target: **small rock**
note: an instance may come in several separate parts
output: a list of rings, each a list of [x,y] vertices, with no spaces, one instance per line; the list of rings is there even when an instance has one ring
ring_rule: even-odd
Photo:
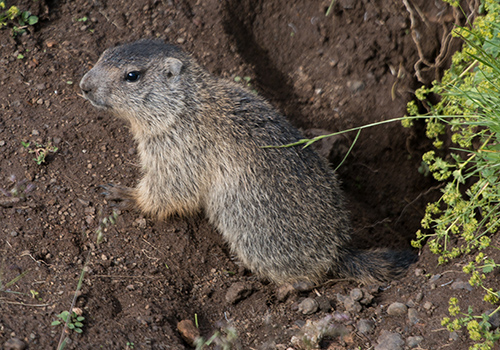
[[[472,291],[473,289],[471,285],[467,282],[464,282],[460,280],[457,280],[451,284],[451,288],[454,289],[463,289],[468,291]]]
[[[231,304],[234,304],[241,300],[245,299],[246,298],[252,294],[253,290],[252,286],[250,284],[243,282],[237,282],[230,286],[227,292],[225,297],[227,302]]]
[[[45,101],[41,98],[40,98],[35,102],[39,105],[42,105],[44,102]]]
[[[358,92],[364,89],[365,88],[365,84],[361,81],[348,81],[347,83],[347,87],[354,93]]]
[[[413,325],[418,323],[419,321],[418,314],[417,310],[413,308],[409,308],[408,311],[408,317],[410,324],[412,324]]]
[[[409,348],[414,348],[418,346],[423,340],[423,337],[419,336],[412,336],[407,339],[406,343]]]
[[[315,286],[313,283],[306,281],[304,281],[294,282],[293,286],[297,291],[302,292],[306,292],[311,291],[314,287]]]
[[[491,327],[492,330],[496,329],[500,327],[500,316],[498,312],[496,312],[488,319],[488,323],[490,323]],[[486,310],[485,314],[489,315],[495,311],[495,309],[491,309],[487,311]]]
[[[134,225],[141,229],[145,229],[147,225],[146,219],[144,218],[139,218],[134,221]]]
[[[415,297],[415,302],[419,303],[423,298],[423,294],[422,292],[418,292],[416,296]]]
[[[298,306],[298,311],[305,315],[309,315],[317,312],[319,307],[319,306],[318,302],[314,299],[310,298],[305,298]]]
[[[178,44],[183,44],[185,42],[185,38],[179,37],[181,38],[179,38],[176,40]]]
[[[391,315],[392,316],[398,316],[406,314],[408,309],[406,305],[402,303],[398,302],[393,302],[387,309],[387,314]]]
[[[357,313],[361,312],[362,308],[361,304],[350,297],[346,297],[343,303],[346,310],[346,311],[350,312]]]
[[[196,340],[196,339],[200,337],[200,333],[199,331],[191,320],[182,320],[177,324],[177,328],[182,337],[189,345],[193,347]]]
[[[357,324],[357,328],[359,332],[366,335],[372,331],[374,327],[374,323],[372,321],[365,319],[361,319]]]
[[[40,134],[40,132],[38,130],[34,129],[32,131],[32,135],[35,136],[39,136]]]
[[[358,288],[356,288],[352,290],[351,289],[350,296],[354,301],[359,301],[363,298],[363,294],[364,295],[362,290]]]
[[[341,0],[339,3],[339,5],[343,7],[345,9],[353,9],[355,7],[356,1],[354,0]]]
[[[374,299],[374,296],[366,291],[364,291],[364,296],[359,302],[363,305],[367,305],[365,306],[371,305]]]
[[[85,199],[78,198],[78,200],[82,206],[87,207],[90,205],[90,201],[89,200],[85,200]]]
[[[415,276],[422,276],[424,274],[423,269],[419,268],[416,268],[415,271]]]
[[[318,296],[320,297],[316,297],[315,299],[317,302],[321,311],[325,312],[329,312],[330,311],[332,307],[330,301],[327,297],[323,296]]]
[[[428,301],[426,302],[425,302],[423,306],[425,308],[423,309],[430,310],[432,308],[433,304],[429,301]]]
[[[13,237],[17,237],[18,236],[18,232],[14,230],[10,232],[10,235]]]
[[[457,341],[459,338],[459,334],[455,331],[451,332],[449,335],[449,339],[453,341]]]
[[[46,88],[45,83],[38,83],[40,84],[36,84],[35,87],[37,90],[44,90]]]
[[[375,350],[402,350],[404,346],[404,342],[400,334],[396,333],[393,333],[383,330],[379,338],[377,340],[379,344],[375,347]]]
[[[440,274],[436,274],[434,275],[429,279],[429,283],[431,284],[435,282],[440,278],[441,278],[441,275]]]
[[[5,145],[7,143],[3,140],[0,140],[0,147]]]
[[[11,338],[4,343],[4,349],[7,350],[22,350],[26,349],[26,344],[21,340],[17,338]]]
[[[284,283],[286,284],[282,284],[277,290],[276,293],[276,297],[279,302],[283,302],[284,301],[292,294],[296,291],[294,287],[289,283]]]

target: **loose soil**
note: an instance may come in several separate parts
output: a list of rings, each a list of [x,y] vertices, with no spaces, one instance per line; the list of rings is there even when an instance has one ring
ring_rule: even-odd
[[[414,21],[402,0],[337,0],[330,15],[324,16],[331,1],[217,1],[150,0],[145,2],[120,0],[72,1],[16,1],[19,8],[40,16],[39,24],[13,39],[10,25],[0,31],[0,153],[0,187],[10,191],[13,178],[35,186],[24,201],[0,207],[0,345],[9,350],[12,339],[17,337],[29,349],[56,349],[63,326],[51,326],[57,314],[70,308],[82,269],[86,271],[76,304],[85,317],[82,335],[70,331],[68,349],[179,349],[190,348],[177,329],[178,321],[197,319],[200,333],[206,338],[229,324],[236,328],[241,349],[286,349],[307,320],[318,320],[335,311],[337,316],[346,312],[336,294],[348,294],[359,285],[349,281],[328,282],[309,292],[294,293],[279,301],[277,286],[257,278],[240,266],[218,234],[201,215],[159,222],[135,212],[121,212],[116,224],[104,229],[104,242],[96,246],[95,229],[112,208],[102,197],[100,185],[110,183],[133,186],[139,176],[135,146],[124,123],[96,109],[81,97],[78,85],[82,76],[91,68],[105,48],[145,37],[159,37],[177,44],[189,52],[212,73],[229,78],[250,77],[250,87],[267,98],[308,136],[341,130],[403,116],[416,88],[439,77],[449,63],[450,54],[460,46],[458,40],[443,48],[442,37],[456,23],[452,10],[438,2],[422,0],[408,1]],[[425,204],[439,195],[439,185],[418,172],[422,153],[430,148],[422,122],[407,130],[396,122],[364,130],[344,164],[337,170],[347,197],[355,231],[354,243],[362,248],[383,247],[407,249],[423,215]],[[437,258],[424,249],[405,277],[390,284],[369,287],[375,300],[358,312],[349,311],[338,322],[347,327],[347,336],[326,338],[320,345],[325,349],[373,349],[383,330],[401,334],[403,338],[422,336],[421,349],[436,349],[448,346],[465,350],[468,345],[466,331],[451,336],[439,323],[446,314],[451,294],[481,312],[488,309],[479,290],[451,289],[451,281],[468,280],[459,266],[436,267]],[[318,143],[319,150],[336,168],[357,135],[348,133]],[[418,311],[418,322],[410,322],[407,316],[388,316],[386,306],[396,301],[407,303]],[[57,146],[57,152],[49,154],[45,163],[38,165],[22,142]],[[234,304],[225,300],[227,291],[241,281],[252,287],[253,294]],[[296,307],[304,298],[321,296],[322,310],[306,317]],[[436,67],[417,66],[421,81],[416,78],[415,63],[421,59],[440,62]],[[373,320],[373,327],[363,334],[357,325],[359,319]],[[4,204],[10,198],[0,197]]]

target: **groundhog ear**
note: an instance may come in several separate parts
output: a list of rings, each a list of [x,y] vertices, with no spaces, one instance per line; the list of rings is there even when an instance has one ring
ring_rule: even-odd
[[[179,75],[183,66],[183,63],[179,59],[171,57],[170,57],[166,59],[166,63],[167,71],[168,76],[175,76]]]

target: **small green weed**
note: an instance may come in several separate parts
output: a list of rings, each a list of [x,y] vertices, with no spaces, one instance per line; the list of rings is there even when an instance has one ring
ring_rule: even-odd
[[[59,319],[52,322],[50,325],[55,326],[63,324],[66,324],[68,329],[73,331],[77,333],[83,333],[83,322],[86,318],[81,315],[81,310],[77,309],[73,309],[71,313],[66,310],[55,316]]]
[[[6,5],[4,1],[0,1],[0,9],[5,11],[0,12],[0,28],[8,26],[10,22],[12,25],[12,34],[14,37],[20,34],[25,33],[28,26],[32,26],[38,23],[39,18],[28,11],[22,11],[16,6],[11,6],[9,9],[5,10]]]
[[[36,143],[34,146],[29,142],[21,142],[22,146],[28,150],[30,154],[31,153],[35,154],[35,158],[33,158],[34,161],[39,165],[40,165],[46,162],[47,155],[50,153],[55,153],[58,151],[58,147],[51,145],[53,144],[49,141],[46,145]]]
[[[82,333],[82,328],[81,323],[84,319],[79,309],[74,308],[79,290],[81,290],[87,266],[90,260],[91,255],[95,248],[91,248],[88,253],[80,273],[80,276],[77,285],[70,308],[71,312],[65,311],[56,316],[61,320],[53,321],[52,325],[62,324],[61,319],[64,323],[64,327],[56,350],[60,350],[64,349],[67,343],[66,330],[71,329],[78,333]],[[100,220],[98,227],[95,230],[97,247],[102,242],[105,229],[111,225],[115,224],[119,214],[115,209],[112,214]]]

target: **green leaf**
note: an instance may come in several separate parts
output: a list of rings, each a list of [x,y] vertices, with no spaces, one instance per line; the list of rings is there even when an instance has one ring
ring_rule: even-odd
[[[487,266],[484,266],[482,270],[483,270],[484,273],[488,273],[493,271],[494,270],[494,266],[490,265],[485,265]]]
[[[33,15],[28,18],[27,22],[29,25],[33,25],[37,23],[38,23],[39,18],[36,16]]]

